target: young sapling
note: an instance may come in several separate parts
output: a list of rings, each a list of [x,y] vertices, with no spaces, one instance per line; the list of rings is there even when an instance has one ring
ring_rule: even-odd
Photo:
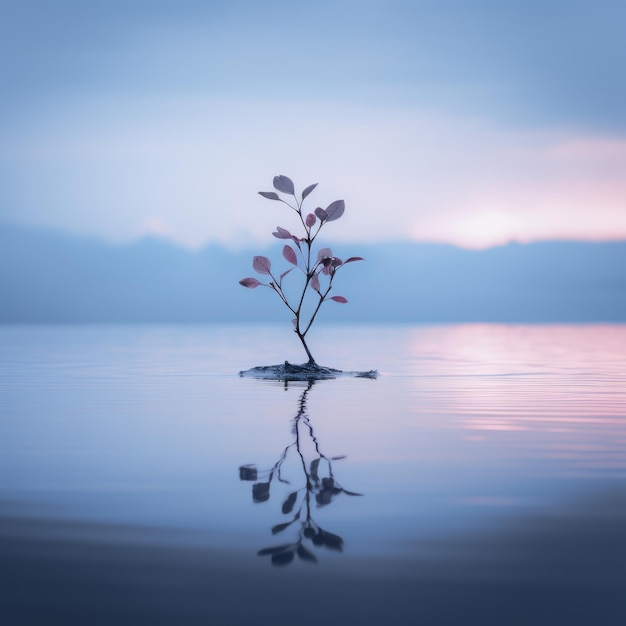
[[[284,245],[282,253],[284,258],[291,266],[277,276],[273,273],[271,261],[265,256],[253,256],[253,268],[258,274],[269,277],[267,283],[251,277],[245,278],[238,282],[243,286],[251,289],[261,286],[266,287],[274,291],[293,316],[294,331],[299,339],[306,353],[308,360],[306,366],[310,371],[319,367],[316,362],[307,343],[306,338],[323,303],[330,300],[336,303],[345,304],[348,300],[340,295],[331,295],[337,273],[346,265],[353,262],[363,260],[362,257],[353,256],[344,261],[333,255],[331,248],[323,247],[314,252],[313,246],[320,232],[328,223],[338,220],[344,214],[345,204],[343,200],[335,200],[324,209],[318,206],[313,212],[304,212],[303,205],[305,200],[317,186],[317,182],[303,189],[299,199],[291,179],[284,175],[274,176],[273,183],[275,191],[262,191],[258,193],[265,198],[283,203],[297,214],[299,223],[303,230],[303,236],[294,235],[288,230],[280,226],[272,233],[275,238],[291,241]],[[283,285],[285,279],[294,269],[301,275],[301,288],[295,297],[287,292]],[[293,280],[293,274],[288,280]]]

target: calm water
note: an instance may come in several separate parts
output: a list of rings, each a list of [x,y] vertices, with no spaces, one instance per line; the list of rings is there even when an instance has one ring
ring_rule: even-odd
[[[345,369],[379,369],[379,380],[341,378],[309,385],[241,379],[236,371],[256,365],[302,360],[295,338],[283,327],[211,326],[0,327],[0,624],[237,624],[241,623],[626,624],[626,325],[555,326],[459,325],[453,326],[320,328],[311,341],[319,363]]]

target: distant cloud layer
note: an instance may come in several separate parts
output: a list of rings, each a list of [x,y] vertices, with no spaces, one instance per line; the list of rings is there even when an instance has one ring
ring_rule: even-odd
[[[324,205],[341,196],[347,203],[346,216],[335,227],[335,238],[368,241],[403,239],[442,241],[470,247],[552,238],[603,239],[626,238],[626,122],[619,104],[626,99],[626,40],[621,29],[626,20],[626,4],[604,0],[597,2],[368,2],[300,3],[275,0],[269,3],[235,2],[129,3],[30,2],[6,4],[0,42],[1,101],[0,136],[0,219],[56,227],[119,241],[154,232],[193,247],[213,240],[236,247],[267,240],[269,230],[279,224],[289,226],[281,209],[256,195],[256,191],[270,187],[273,174],[288,174],[302,187],[315,181],[321,185],[310,201]]]

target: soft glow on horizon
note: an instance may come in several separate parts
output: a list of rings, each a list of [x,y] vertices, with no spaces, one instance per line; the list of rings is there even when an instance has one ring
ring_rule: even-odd
[[[370,107],[331,107],[323,103],[298,103],[296,115],[290,103],[200,99],[172,99],[120,117],[109,112],[110,104],[85,103],[100,116],[100,126],[86,127],[66,111],[61,130],[45,118],[26,135],[24,131],[0,148],[0,156],[16,173],[17,186],[8,183],[14,197],[13,215],[20,221],[122,241],[148,235],[162,236],[194,249],[213,241],[234,248],[272,243],[270,233],[279,222],[288,229],[295,216],[276,211],[276,205],[257,196],[257,191],[271,188],[272,176],[281,173],[291,176],[300,189],[313,182],[321,183],[309,200],[310,209],[343,197],[346,201],[346,216],[333,227],[332,240],[372,242],[390,240],[438,241],[472,248],[549,239],[626,240],[626,142],[595,136],[565,134],[513,132],[472,120],[399,107],[384,112]],[[298,136],[307,149],[291,154],[291,137]],[[18,183],[27,171],[39,184],[26,186]]]

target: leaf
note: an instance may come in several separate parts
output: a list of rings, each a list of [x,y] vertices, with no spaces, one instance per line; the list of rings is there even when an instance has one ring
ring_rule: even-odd
[[[326,221],[328,216],[327,215],[326,211],[320,207],[317,207],[314,212],[315,214],[320,220],[322,222]]]
[[[316,483],[318,483],[319,482],[318,471],[320,460],[319,458],[318,458],[311,461],[310,466],[310,472],[311,476]]]
[[[279,226],[277,226],[277,228],[276,232],[273,232],[272,235],[280,239],[289,239],[293,238],[293,235],[287,230]]]
[[[340,456],[335,456],[331,457],[331,460],[335,461],[336,460],[341,460],[347,458],[347,455],[338,455]]]
[[[311,280],[310,283],[311,288],[315,291],[319,293],[321,288],[319,279],[317,275],[314,275]]]
[[[252,486],[253,502],[258,503],[264,502],[268,500],[270,496],[270,482],[264,483],[256,483]]]
[[[315,496],[316,502],[320,507],[330,504],[333,495],[332,490],[324,489],[318,492]]]
[[[365,260],[364,258],[360,257],[351,257],[345,261],[344,260],[344,264],[357,261]]]
[[[273,535],[278,533],[290,526],[292,522],[286,522],[288,523],[283,523],[276,525],[272,527],[271,531]]]
[[[276,553],[285,551],[291,548],[293,544],[282,544],[282,545],[271,547],[265,548],[258,551],[256,555],[262,556]]]
[[[309,213],[306,217],[305,222],[307,227],[310,228],[314,225],[316,221],[316,217],[313,213]]]
[[[239,474],[240,480],[245,481],[253,481],[257,480],[257,467],[253,464],[241,465],[239,469]]]
[[[261,194],[260,195],[268,199],[275,200],[280,200],[279,195],[274,192],[261,192],[263,191],[257,193]]]
[[[274,176],[273,182],[274,188],[279,191],[287,194],[294,195],[294,185],[291,179],[284,175]]]
[[[317,183],[307,186],[302,193],[302,201],[317,187],[318,183]]]
[[[323,477],[321,483],[322,481],[322,488],[324,489],[328,489],[332,490],[335,487],[334,478],[330,477]]]
[[[287,514],[291,512],[295,503],[297,499],[297,492],[292,492],[287,498],[284,502],[282,506],[282,513]]]
[[[327,218],[326,219],[328,222],[337,220],[343,215],[345,208],[345,204],[344,200],[336,200],[329,205],[326,209]]]
[[[315,555],[301,544],[298,546],[297,553],[299,558],[305,561],[313,562],[317,562],[317,559]]]
[[[316,546],[321,546],[324,544],[323,531],[320,530],[320,531],[311,537],[312,543]]]
[[[320,262],[324,260],[322,259],[332,259],[332,250],[329,248],[323,248],[318,251],[317,261]]]
[[[269,275],[271,271],[271,263],[269,259],[263,256],[253,256],[253,269],[259,273]]]
[[[283,255],[286,260],[292,264],[297,266],[298,262],[296,254],[294,250],[289,245],[285,245],[283,249]]]
[[[288,564],[292,562],[294,558],[294,551],[285,551],[283,552],[279,552],[272,555],[271,559],[272,565],[279,566],[283,566]]]
[[[330,299],[336,302],[341,303],[347,303],[348,301],[345,297],[341,296],[332,296]]]
[[[283,278],[295,268],[290,268],[281,274],[279,278],[279,282],[282,281]]]
[[[261,282],[254,278],[248,277],[250,278],[245,278],[239,281],[239,284],[245,287],[250,288],[255,288],[262,284]]]
[[[321,531],[324,545],[330,549],[338,551],[342,551],[343,547],[343,539],[339,536],[329,532],[325,531]]]

